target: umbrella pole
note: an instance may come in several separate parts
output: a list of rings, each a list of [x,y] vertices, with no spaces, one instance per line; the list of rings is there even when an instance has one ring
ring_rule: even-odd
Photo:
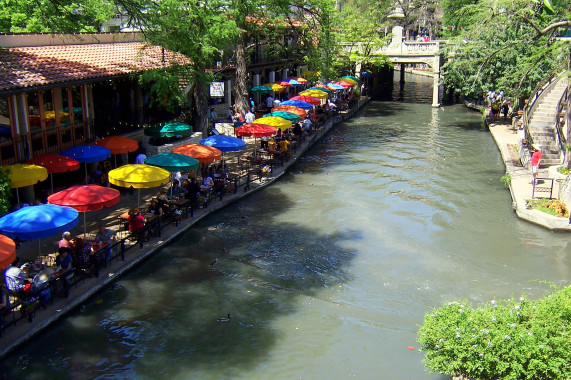
[[[84,163],[85,167],[85,181],[86,185],[88,184],[87,169],[87,162]]]
[[[20,205],[19,196],[19,190],[20,189],[16,188],[17,195],[17,199],[18,209]]]
[[[139,209],[140,205],[140,188],[138,188],[138,202],[137,206]]]
[[[50,174],[51,190],[51,194],[53,194],[53,173]]]
[[[86,212],[82,213],[84,214],[84,240],[86,240]]]

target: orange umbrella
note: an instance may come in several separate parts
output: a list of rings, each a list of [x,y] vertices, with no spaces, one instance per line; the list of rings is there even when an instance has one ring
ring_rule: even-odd
[[[120,136],[109,136],[102,139],[95,141],[94,144],[104,147],[110,150],[112,154],[123,154],[136,151],[140,147],[137,141],[132,139]]]
[[[182,154],[193,157],[201,163],[209,163],[222,158],[222,152],[218,149],[210,146],[199,144],[188,144],[172,149],[171,152],[174,153]]]
[[[336,91],[336,89],[332,87],[326,86],[328,85],[319,84],[314,87],[322,88],[332,91]]]
[[[16,246],[14,241],[10,238],[4,235],[0,235],[0,269],[4,270],[6,268],[15,260],[16,256]]]
[[[305,110],[299,107],[292,106],[288,105],[283,105],[285,106],[279,106],[272,109],[272,112],[279,111],[283,111],[292,113],[297,115],[301,118],[305,118],[307,114]]]

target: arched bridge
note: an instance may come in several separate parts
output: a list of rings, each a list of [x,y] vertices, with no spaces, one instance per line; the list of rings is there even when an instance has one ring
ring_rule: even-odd
[[[392,30],[392,39],[390,44],[377,50],[373,55],[386,55],[395,64],[403,64],[401,68],[401,81],[404,81],[404,64],[408,63],[425,63],[433,69],[433,101],[432,106],[439,107],[439,90],[440,68],[441,63],[439,51],[441,44],[445,43],[442,41],[416,42],[404,41],[403,34],[403,28],[400,26],[395,26]]]

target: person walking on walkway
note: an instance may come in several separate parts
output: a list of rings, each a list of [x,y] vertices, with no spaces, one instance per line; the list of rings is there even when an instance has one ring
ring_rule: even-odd
[[[537,177],[540,163],[542,158],[542,154],[541,150],[537,150],[532,154],[531,161],[532,173],[533,177],[533,181],[534,183]]]

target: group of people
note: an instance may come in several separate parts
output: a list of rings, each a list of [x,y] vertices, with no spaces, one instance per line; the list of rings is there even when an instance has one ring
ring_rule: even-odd
[[[486,104],[490,109],[490,116],[497,117],[502,113],[504,118],[507,118],[514,108],[510,100],[504,96],[504,91],[502,90],[497,91],[491,90],[484,95]]]

